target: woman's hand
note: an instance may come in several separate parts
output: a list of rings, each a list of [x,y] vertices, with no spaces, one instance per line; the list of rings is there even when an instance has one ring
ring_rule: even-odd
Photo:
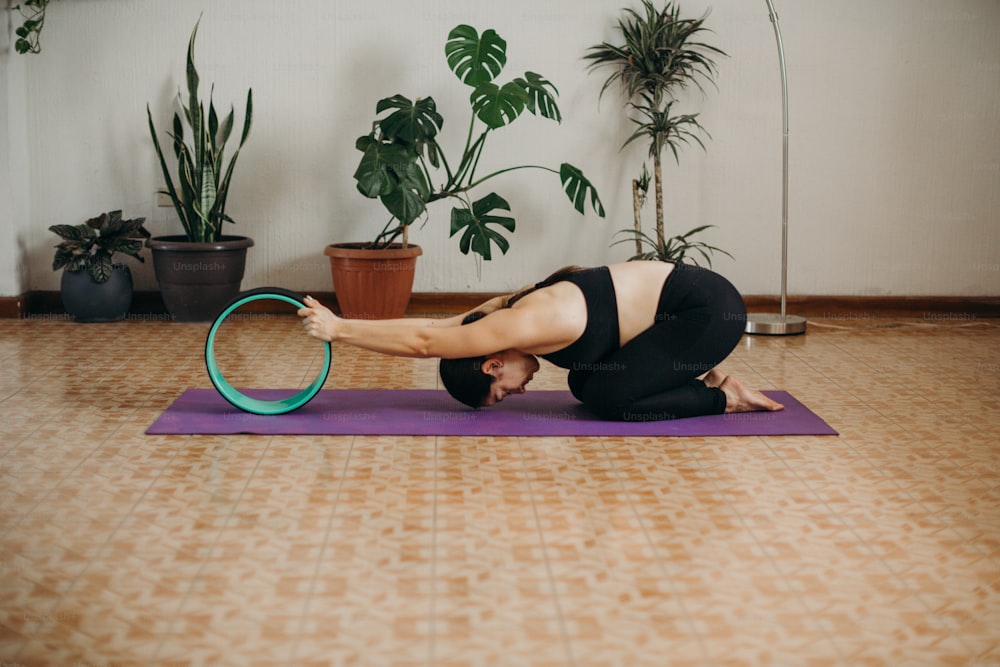
[[[331,342],[337,338],[342,319],[310,296],[304,298],[305,307],[297,311],[298,315],[303,318],[303,325],[307,334],[324,341]]]

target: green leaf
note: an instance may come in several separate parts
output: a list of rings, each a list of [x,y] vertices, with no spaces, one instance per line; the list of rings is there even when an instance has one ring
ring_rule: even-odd
[[[70,261],[72,257],[72,253],[67,249],[60,246],[56,246],[57,249],[53,259],[52,270],[56,271],[66,266]]]
[[[184,129],[179,114],[175,113],[173,117],[173,132],[172,136],[175,158],[179,158],[181,153],[182,147],[184,143]]]
[[[401,145],[375,141],[370,136],[359,138],[356,145],[364,154],[354,174],[358,191],[369,198],[382,197],[390,194],[399,184],[404,174],[408,173],[412,164],[417,160],[415,153]]]
[[[388,108],[397,110],[378,122],[379,127],[385,139],[392,141],[399,140],[412,143],[432,141],[443,125],[443,118],[436,110],[436,105],[432,97],[428,97],[412,102],[407,98],[398,94],[379,101],[375,112],[380,113]]]
[[[660,248],[655,239],[640,231],[633,229],[620,230],[617,234],[625,235],[631,238],[616,241],[612,246],[624,243],[632,244],[636,238],[650,250],[634,255],[631,260],[681,261],[696,253],[701,256],[708,266],[712,267],[711,254],[717,252],[732,258],[731,254],[718,248],[702,242],[689,240],[692,236],[714,226],[710,225],[704,225],[692,229],[684,234],[675,236],[666,240],[665,247]],[[697,264],[697,260],[692,260]]]
[[[246,103],[244,121],[240,143],[230,159],[224,175],[218,186],[218,194],[217,215],[220,220],[235,222],[224,213],[226,207],[232,175],[240,152],[248,137],[252,126],[253,111],[252,90],[249,88]],[[228,132],[226,136],[228,139]]]
[[[405,171],[397,175],[398,181],[395,187],[379,198],[388,211],[404,225],[410,224],[426,211],[426,201],[430,194],[430,188],[419,165],[415,161],[410,163]]]
[[[510,247],[506,238],[500,231],[490,228],[489,225],[497,225],[513,233],[515,229],[515,220],[508,216],[496,215],[491,213],[497,209],[511,211],[508,202],[495,193],[492,193],[473,203],[471,207],[456,207],[452,209],[450,236],[463,232],[459,242],[460,251],[464,254],[468,254],[470,250],[480,255],[483,259],[488,261],[492,259],[491,246],[495,243],[504,255]]]
[[[200,80],[194,61],[194,49],[196,37],[200,21],[200,16],[189,38],[187,54],[186,69],[186,81],[188,90],[189,100],[188,109],[191,115],[200,113],[200,104],[198,100],[197,90],[199,86]],[[200,130],[201,122],[193,118],[189,118],[190,123],[194,129]]]
[[[506,42],[492,29],[487,29],[480,38],[475,28],[468,25],[459,25],[450,32],[445,47],[445,53],[449,67],[464,84],[474,87],[493,80],[502,70],[506,62]]]
[[[98,229],[102,237],[114,237],[120,235],[124,226],[124,222],[122,218],[122,212],[118,210],[103,214],[95,219],[98,223]]]
[[[521,114],[529,100],[528,93],[520,86],[512,81],[500,87],[492,83],[485,83],[477,87],[471,94],[470,101],[477,117],[491,129],[497,129],[511,123]]]
[[[584,175],[581,170],[568,163],[563,163],[560,167],[560,177],[564,190],[578,212],[583,215],[587,197],[589,192],[591,207],[601,217],[605,217],[605,211],[596,189]]]
[[[212,148],[217,148],[216,139],[219,128],[219,121],[218,116],[214,107],[214,103],[210,101],[208,119],[208,127],[207,129]],[[231,109],[230,115],[232,115],[232,111]]]
[[[120,252],[139,259],[142,261],[142,259],[139,255],[143,247],[143,242],[135,239],[123,238],[116,240],[110,249],[113,252]]]
[[[195,204],[195,209],[199,216],[204,222],[206,226],[214,229],[215,225],[211,215],[214,211],[217,197],[216,182],[216,178],[213,163],[209,160],[203,160],[200,178],[200,190],[198,193],[198,198]],[[204,240],[214,240],[209,237]]]
[[[225,145],[229,138],[234,125],[234,110],[231,108],[230,112],[223,121],[218,131],[218,145],[221,149]]]
[[[555,100],[559,93],[553,84],[534,72],[528,71],[523,78],[518,78],[513,81],[522,88],[527,96],[527,107],[530,112],[561,123],[561,115]]]
[[[109,279],[113,269],[111,254],[102,252],[95,255],[90,262],[89,271],[94,280],[99,283],[104,283]]]
[[[170,197],[176,212],[187,234],[190,235],[190,231],[181,201],[176,190],[165,160],[163,154],[156,132],[148,104],[147,109],[148,125],[153,143],[157,154],[166,185],[166,192]]]
[[[87,224],[77,225],[63,225],[51,225],[48,230],[67,240],[78,241],[85,240],[94,236],[93,230]]]

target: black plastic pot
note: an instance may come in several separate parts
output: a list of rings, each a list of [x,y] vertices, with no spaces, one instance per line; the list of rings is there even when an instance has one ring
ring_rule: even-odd
[[[254,241],[248,237],[225,236],[216,242],[189,242],[183,235],[158,237],[147,240],[146,245],[151,249],[155,272],[165,306],[175,320],[183,322],[212,322],[223,307],[238,294],[244,273],[247,248],[254,246]]]
[[[96,282],[87,270],[73,271],[64,271],[61,280],[61,296],[64,308],[78,322],[109,322],[123,320],[127,315],[132,302],[133,290],[133,282],[130,269],[124,265],[114,265],[109,279],[103,283]]]

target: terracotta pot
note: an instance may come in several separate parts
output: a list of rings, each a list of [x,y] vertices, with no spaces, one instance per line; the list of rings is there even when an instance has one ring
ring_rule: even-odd
[[[158,237],[147,240],[146,244],[152,251],[155,272],[166,308],[175,320],[185,322],[212,322],[218,314],[240,291],[240,285],[244,274],[247,249],[255,244],[252,239],[236,236],[223,236],[218,242],[189,242],[184,235]]]
[[[133,281],[130,269],[126,265],[115,264],[108,280],[103,283],[96,282],[87,270],[64,271],[61,280],[61,297],[65,310],[78,322],[110,322],[123,320],[127,315],[132,302],[133,290]]]
[[[342,316],[355,319],[387,319],[404,317],[411,294],[417,257],[423,253],[420,246],[393,244],[388,248],[380,250],[368,249],[364,243],[342,243],[327,246],[324,252],[330,259],[333,284]]]

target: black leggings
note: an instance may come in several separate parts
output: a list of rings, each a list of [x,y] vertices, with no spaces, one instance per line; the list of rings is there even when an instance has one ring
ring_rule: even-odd
[[[677,264],[666,280],[661,293],[654,325],[599,362],[577,365],[569,371],[568,382],[572,394],[602,419],[622,421],[652,421],[724,413],[727,398],[720,389],[708,387],[697,378],[723,361],[740,341],[745,326],[746,310],[741,296],[726,279],[709,270],[686,264]]]

